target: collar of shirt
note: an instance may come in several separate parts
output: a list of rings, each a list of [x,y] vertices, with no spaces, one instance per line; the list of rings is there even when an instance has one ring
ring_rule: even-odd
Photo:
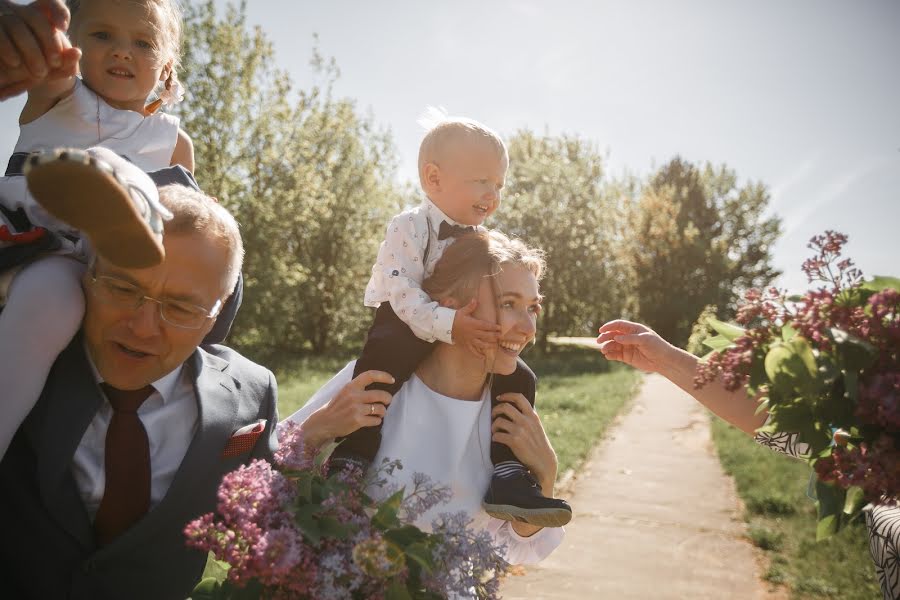
[[[163,404],[167,404],[174,394],[185,364],[181,363],[172,371],[160,378],[150,384],[153,389],[159,394]],[[94,376],[95,381],[99,384],[105,381],[98,371],[86,346],[85,347],[85,353],[87,357],[88,363]]]
[[[426,197],[423,203],[427,215],[429,219],[431,230],[436,237],[439,233],[440,226],[442,221],[446,221],[449,225],[466,226],[459,223],[448,216],[429,198]]]

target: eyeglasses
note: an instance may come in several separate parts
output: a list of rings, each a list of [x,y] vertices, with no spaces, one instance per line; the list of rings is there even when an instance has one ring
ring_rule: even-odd
[[[163,321],[176,327],[187,329],[200,329],[208,319],[216,318],[223,304],[221,299],[217,301],[211,310],[187,302],[167,299],[160,300],[146,295],[143,290],[127,281],[118,278],[93,274],[90,279],[92,293],[98,300],[121,309],[136,310],[148,300],[159,305],[160,316]]]

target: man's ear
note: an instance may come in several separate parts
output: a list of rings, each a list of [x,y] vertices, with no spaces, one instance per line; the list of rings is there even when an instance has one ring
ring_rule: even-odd
[[[441,173],[440,168],[436,163],[430,162],[424,165],[422,173],[422,177],[424,190],[427,193],[440,191],[441,187]]]

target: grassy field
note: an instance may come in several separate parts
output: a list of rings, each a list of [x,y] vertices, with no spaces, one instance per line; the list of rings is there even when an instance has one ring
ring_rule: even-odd
[[[828,540],[816,543],[815,538],[815,505],[806,495],[811,470],[806,463],[773,452],[754,443],[749,437],[718,419],[713,419],[713,436],[724,469],[734,477],[740,495],[745,503],[751,541],[766,552],[771,562],[765,578],[773,584],[783,584],[790,590],[792,598],[839,598],[843,600],[869,600],[881,598],[868,547],[865,527],[861,521]]]
[[[610,422],[634,394],[640,379],[639,374],[628,368],[615,368],[610,371],[608,363],[596,352],[575,348],[565,348],[546,355],[532,354],[525,358],[539,378],[537,406],[545,427],[558,455],[560,476],[568,469],[577,467],[600,437]],[[279,388],[279,411],[281,418],[288,416],[304,404],[312,394],[346,364],[346,359],[310,359],[298,363],[288,370],[278,374]]]

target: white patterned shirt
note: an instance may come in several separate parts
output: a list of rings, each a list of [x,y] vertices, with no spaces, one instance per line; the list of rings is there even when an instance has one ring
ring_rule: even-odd
[[[439,341],[452,344],[452,328],[456,310],[442,307],[421,289],[423,281],[432,274],[435,266],[446,248],[455,240],[451,237],[438,241],[438,234],[441,223],[445,221],[451,225],[460,225],[444,213],[427,197],[421,204],[394,217],[388,226],[385,238],[380,247],[365,294],[365,306],[377,307],[384,302],[389,302],[397,316],[406,323],[417,337],[428,342]]]

